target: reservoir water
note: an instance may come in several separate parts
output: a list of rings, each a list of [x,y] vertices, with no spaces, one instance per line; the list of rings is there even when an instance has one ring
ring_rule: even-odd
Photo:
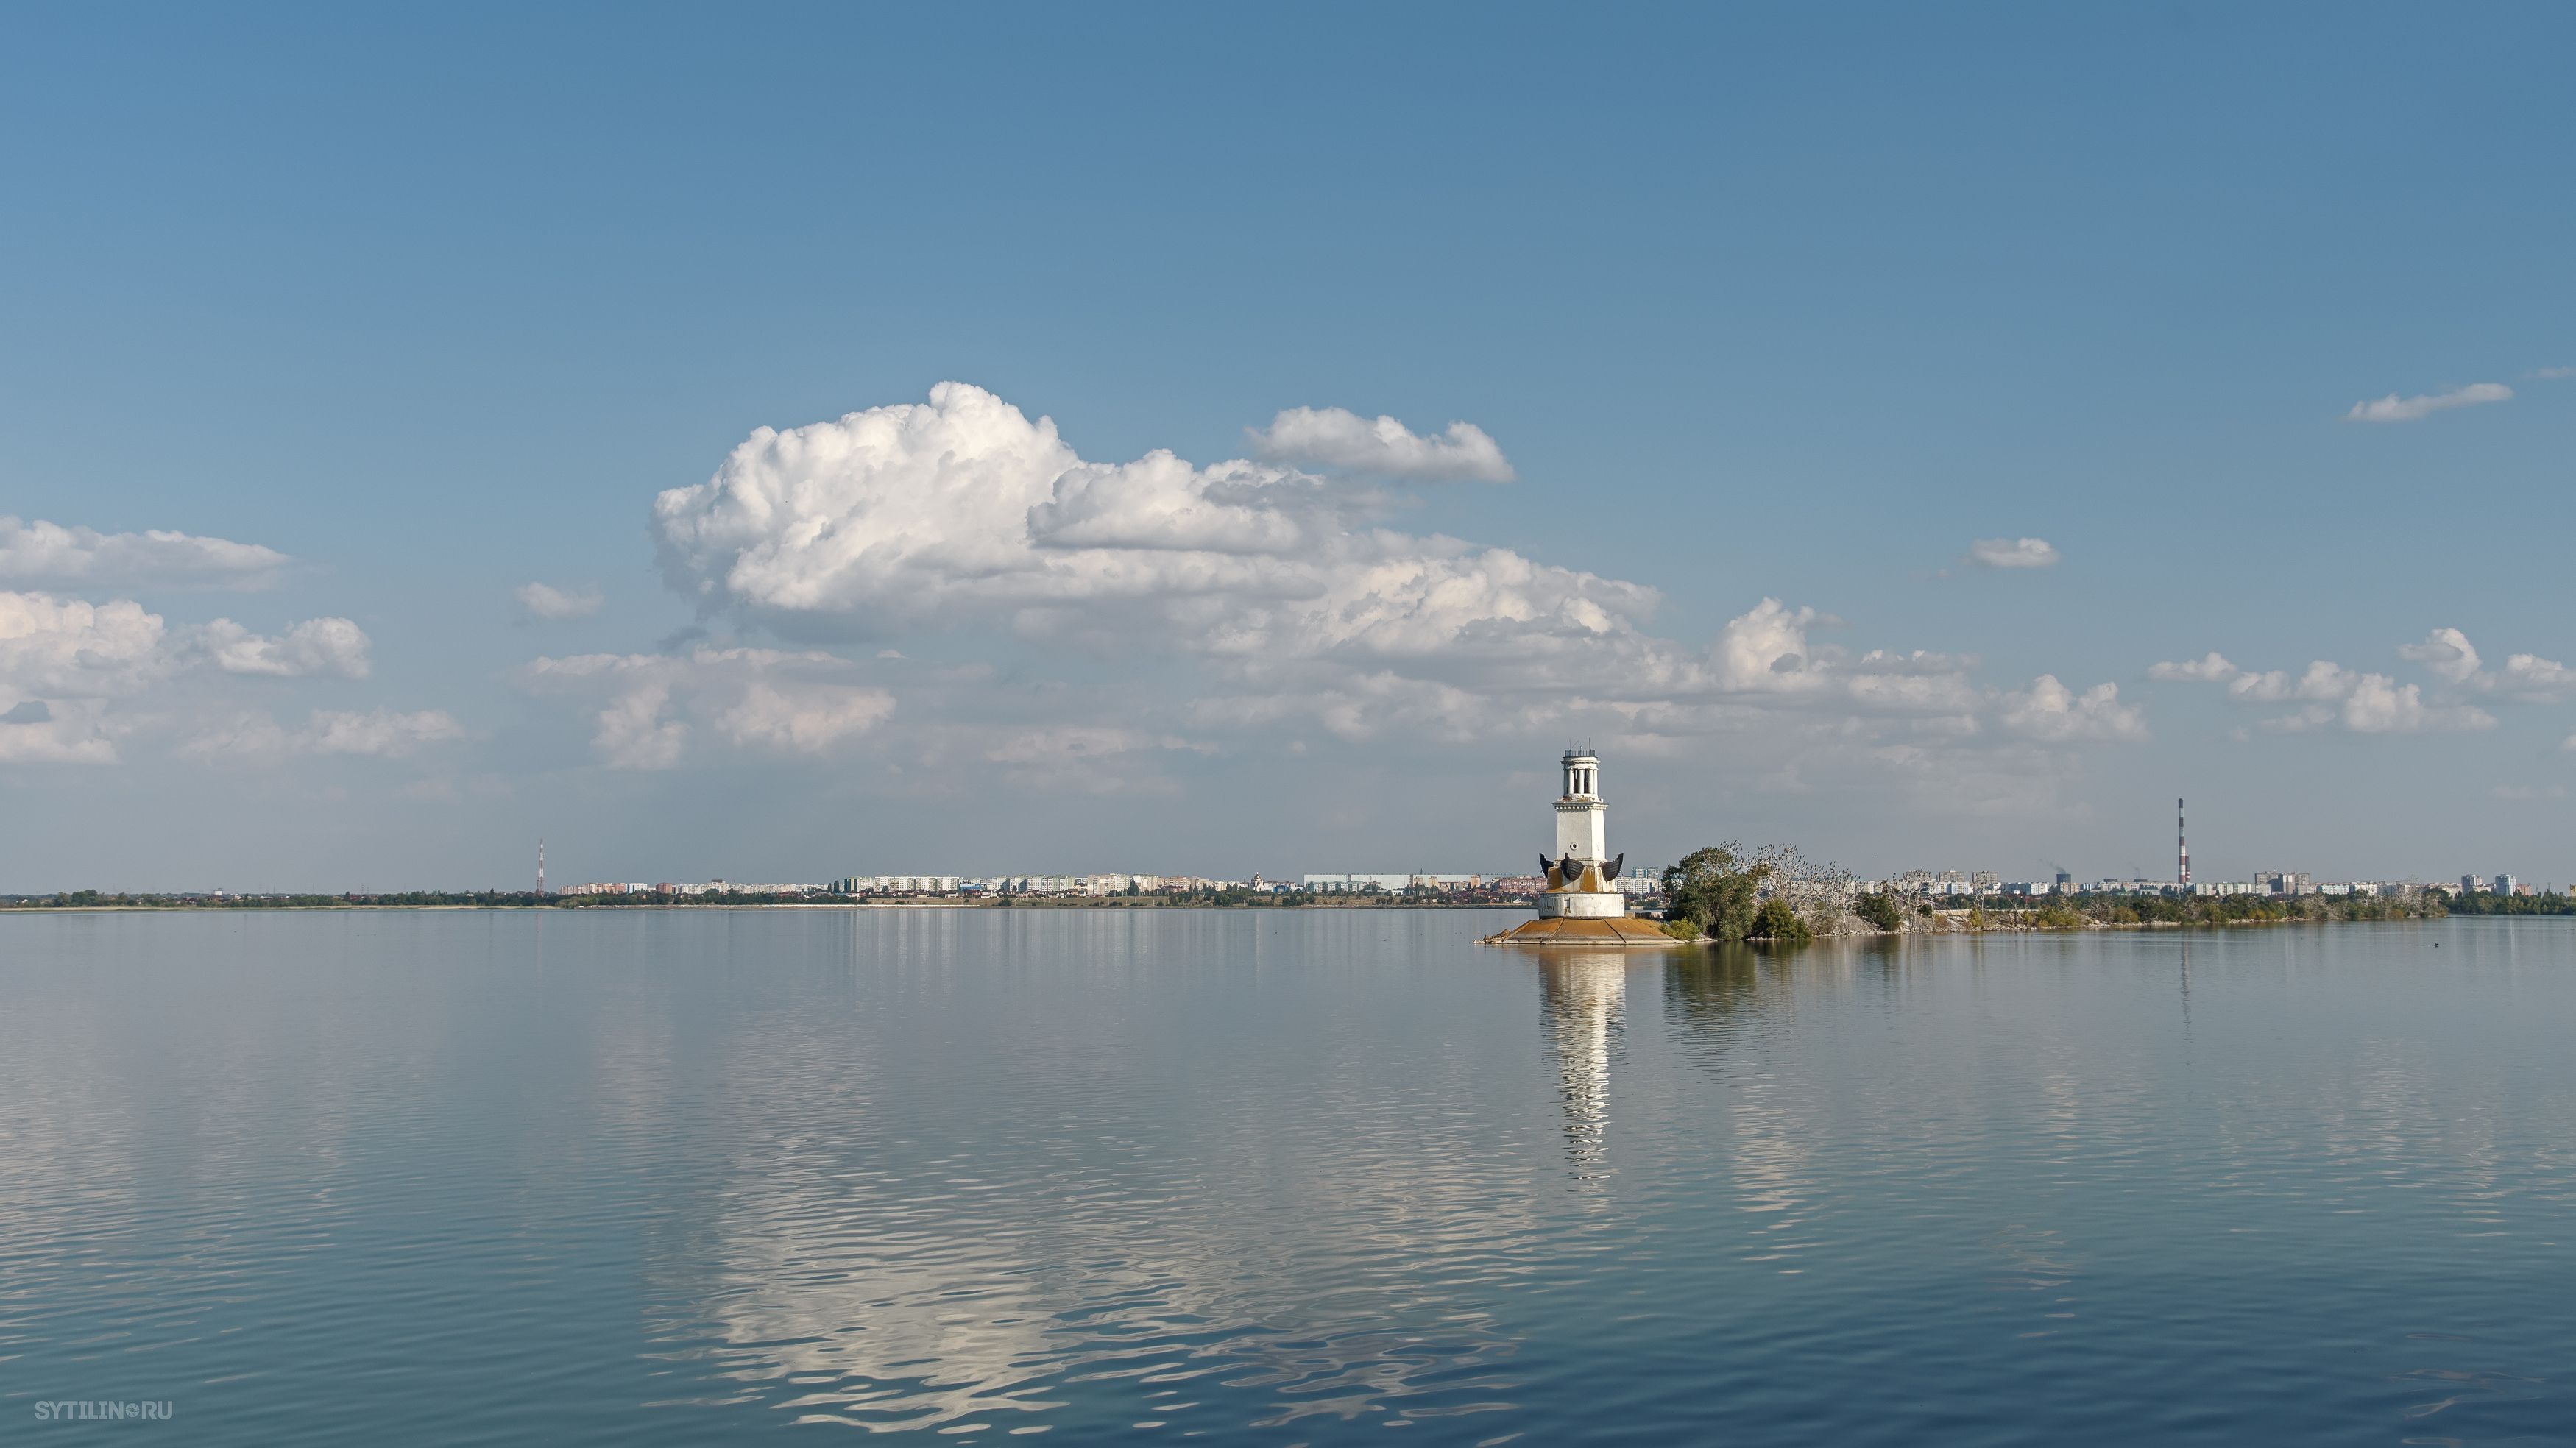
[[[1993,1444],[2565,1442],[2576,1434],[2576,924],[2540,919],[1944,939],[1797,951],[1512,952],[1471,943],[1520,914],[1394,910],[707,911],[20,914],[0,918],[0,1441],[51,1443],[702,1443],[920,1428],[946,1442]],[[169,1402],[167,1422],[43,1418],[59,1402]]]

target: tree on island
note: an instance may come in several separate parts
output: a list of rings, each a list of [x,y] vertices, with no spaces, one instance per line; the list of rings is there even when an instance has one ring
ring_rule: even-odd
[[[1757,891],[1772,867],[1766,862],[1740,860],[1738,845],[1699,848],[1663,872],[1662,881],[1669,919],[1723,943],[1733,943],[1745,940],[1755,927],[1760,908]]]
[[[1812,930],[1785,898],[1774,896],[1762,902],[1748,938],[1766,940],[1777,944],[1800,945],[1810,942],[1813,937]]]

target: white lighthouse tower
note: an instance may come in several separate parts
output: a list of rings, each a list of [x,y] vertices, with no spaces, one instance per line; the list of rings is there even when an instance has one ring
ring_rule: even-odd
[[[1569,748],[1562,758],[1563,792],[1555,802],[1555,850],[1545,863],[1549,888],[1540,901],[1540,918],[1608,919],[1626,916],[1626,898],[1613,884],[1624,858],[1609,856],[1606,844],[1606,805],[1599,795],[1599,760],[1589,747]]]

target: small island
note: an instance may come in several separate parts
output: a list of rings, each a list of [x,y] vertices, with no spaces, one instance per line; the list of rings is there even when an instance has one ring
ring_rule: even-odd
[[[1608,853],[1598,755],[1585,746],[1567,750],[1561,760],[1563,791],[1553,803],[1556,844],[1539,861],[1547,889],[1537,899],[1538,917],[1479,941],[1490,944],[1613,946],[1759,942],[1799,946],[1820,937],[2254,925],[2311,921],[2420,920],[2456,913],[2576,915],[2576,900],[2565,894],[2512,895],[2411,885],[2393,893],[2364,895],[2207,893],[2179,884],[2153,893],[2142,891],[1971,896],[1965,906],[1936,905],[1934,896],[1909,899],[1886,883],[1867,888],[1839,866],[1811,866],[1793,845],[1749,849],[1737,841],[1697,849],[1661,873],[1657,916],[1638,918],[1620,881],[1626,857]]]

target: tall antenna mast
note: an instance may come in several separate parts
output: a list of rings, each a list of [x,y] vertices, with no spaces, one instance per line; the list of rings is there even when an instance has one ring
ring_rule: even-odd
[[[2177,803],[2178,885],[2186,887],[2192,883],[2188,860],[2187,838],[2184,828],[2184,800],[2178,797]]]
[[[535,893],[539,898],[546,894],[545,873],[545,847],[543,837],[538,841]]]

